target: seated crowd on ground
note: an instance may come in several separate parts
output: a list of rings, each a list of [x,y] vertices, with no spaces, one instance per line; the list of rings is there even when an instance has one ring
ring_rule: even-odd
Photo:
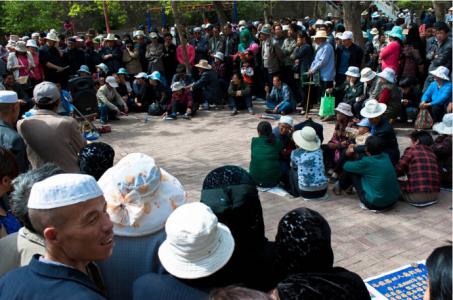
[[[329,183],[333,184],[332,194],[355,194],[362,209],[385,213],[400,200],[417,207],[427,207],[437,202],[441,188],[452,189],[452,139],[453,129],[451,33],[453,7],[444,21],[437,21],[431,9],[416,20],[409,10],[403,10],[393,22],[371,5],[362,15],[362,29],[366,44],[362,47],[354,42],[353,34],[340,18],[279,20],[266,24],[261,21],[203,25],[185,29],[177,35],[169,28],[153,29],[147,35],[141,25],[129,35],[100,34],[91,29],[83,36],[65,36],[52,29],[47,32],[8,36],[8,45],[0,47],[0,70],[3,80],[0,86],[0,285],[0,299],[300,299],[371,299],[366,287],[358,274],[334,265],[330,225],[319,212],[303,207],[287,212],[279,222],[274,242],[267,240],[258,188],[282,187],[294,197],[323,202],[329,197]],[[98,110],[95,114],[103,125],[130,113],[144,112],[171,121],[181,117],[189,121],[201,110],[229,108],[232,118],[244,109],[253,116],[263,104],[267,115],[279,121],[275,128],[267,120],[257,123],[257,136],[252,138],[249,170],[229,165],[212,170],[203,180],[200,201],[188,201],[183,184],[144,153],[130,153],[114,164],[115,152],[111,146],[102,142],[87,142],[77,123],[77,98],[71,91],[71,82],[80,78],[92,83]],[[451,299],[451,245],[434,249],[427,260],[428,280],[427,299]],[[333,135],[324,141],[323,124],[309,118],[296,125],[292,116],[300,113],[307,116],[312,108],[325,105],[333,96],[332,113],[322,116],[321,121],[335,123]],[[411,143],[401,155],[395,131],[395,125],[415,127],[409,136]],[[184,50],[180,37],[188,41]]]

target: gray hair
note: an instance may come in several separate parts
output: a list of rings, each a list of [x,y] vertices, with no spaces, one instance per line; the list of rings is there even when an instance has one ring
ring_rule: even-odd
[[[41,181],[51,176],[64,173],[64,171],[54,163],[47,163],[37,169],[31,170],[25,173],[21,174],[12,181],[14,189],[10,196],[10,204],[12,213],[24,224],[27,229],[34,231],[29,220],[28,213],[28,209],[27,205],[31,189],[34,183]]]

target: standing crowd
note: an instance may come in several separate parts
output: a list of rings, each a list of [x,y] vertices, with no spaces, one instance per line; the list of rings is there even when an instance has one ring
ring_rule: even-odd
[[[330,182],[336,195],[355,192],[363,209],[379,212],[391,209],[399,199],[420,208],[436,203],[441,188],[452,189],[452,150],[453,116],[451,75],[452,61],[451,31],[453,8],[449,9],[444,20],[437,20],[431,8],[417,18],[408,9],[400,10],[397,20],[390,20],[372,4],[362,15],[363,47],[354,42],[353,32],[337,17],[269,20],[269,25],[261,21],[203,25],[199,27],[181,27],[178,34],[171,28],[152,29],[147,35],[141,25],[129,35],[101,34],[91,29],[83,36],[60,34],[55,29],[27,36],[7,35],[8,43],[0,49],[0,214],[0,299],[281,299],[371,299],[360,275],[334,265],[330,225],[318,212],[303,207],[290,211],[279,221],[274,243],[266,238],[261,204],[257,188],[284,187],[291,195],[309,200],[326,200]],[[242,109],[255,115],[254,103],[264,100],[266,113],[278,119],[278,126],[274,128],[266,121],[261,121],[251,142],[251,159],[248,171],[235,166],[224,166],[211,171],[204,179],[199,202],[189,203],[181,183],[146,154],[130,153],[114,165],[114,150],[103,142],[87,143],[75,118],[79,99],[73,91],[76,81],[90,82],[98,110],[94,113],[104,125],[131,112],[145,112],[171,121],[181,117],[189,121],[200,110],[221,109],[227,104],[232,118]],[[434,249],[427,261],[429,284],[425,296],[429,299],[451,299],[451,245]],[[296,125],[290,114],[307,114],[318,103],[323,112],[321,122],[335,122],[334,134],[324,144],[323,125],[309,118]],[[417,128],[410,134],[411,144],[401,156],[394,128],[396,123]],[[183,50],[180,36],[188,42]]]

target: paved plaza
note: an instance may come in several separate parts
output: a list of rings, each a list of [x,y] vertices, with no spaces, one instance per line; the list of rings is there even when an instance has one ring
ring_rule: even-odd
[[[377,214],[360,209],[357,195],[334,196],[329,187],[329,199],[321,202],[306,201],[288,196],[282,197],[269,193],[260,193],[264,214],[266,229],[266,236],[272,241],[275,236],[278,222],[285,213],[292,209],[304,206],[320,212],[328,221],[332,230],[332,240],[335,257],[335,265],[345,267],[359,274],[364,278],[381,273],[411,262],[425,259],[434,248],[451,242],[452,230],[451,193],[442,191],[439,203],[433,206],[422,209],[416,208],[402,202],[397,203],[394,209],[385,213]],[[148,117],[144,114],[134,114],[124,117],[119,121],[112,123],[112,133],[103,135],[100,140],[109,143],[115,149],[117,161],[129,153],[142,152],[154,157],[157,164],[178,178],[187,190],[189,201],[198,201],[203,180],[212,169],[225,165],[238,165],[247,169],[250,159],[250,146],[251,138],[257,135],[256,127],[260,119],[242,110],[238,116],[231,117],[228,110],[216,111],[200,111],[198,117],[188,121],[181,118],[175,121],[163,121],[158,117]],[[402,128],[397,130],[401,152],[409,145],[408,134],[411,130]],[[326,142],[331,138],[334,123],[324,124],[324,137]],[[297,123],[303,120],[302,115],[293,116]],[[262,107],[257,104],[256,111],[263,111]]]

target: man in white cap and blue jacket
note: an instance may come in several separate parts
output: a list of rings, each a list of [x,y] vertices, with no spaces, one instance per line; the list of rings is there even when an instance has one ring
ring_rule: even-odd
[[[17,94],[13,91],[0,91],[0,146],[8,150],[13,153],[19,166],[19,170],[21,173],[27,171],[29,167],[29,163],[27,157],[25,144],[22,138],[15,129],[15,125],[19,115],[20,107]]]
[[[86,270],[89,262],[103,260],[111,256],[113,245],[113,225],[106,210],[107,206],[102,191],[94,178],[88,175],[76,174],[59,174],[34,184],[31,191],[28,203],[30,221],[37,232],[43,236],[46,248],[45,255],[35,255],[29,265],[9,272],[0,279],[0,299],[105,299],[105,293],[90,278]]]

